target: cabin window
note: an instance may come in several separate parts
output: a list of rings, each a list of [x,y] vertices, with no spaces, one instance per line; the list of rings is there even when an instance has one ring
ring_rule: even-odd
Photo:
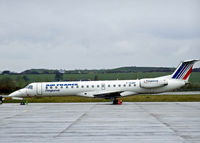
[[[97,85],[97,89],[98,88],[101,86]]]
[[[113,86],[114,87],[116,87],[115,83]]]
[[[121,87],[120,83],[118,86],[119,87]]]
[[[62,88],[63,88],[63,86],[59,87]]]
[[[65,87],[68,88],[68,86]]]
[[[47,85],[46,88],[47,89],[48,89]]]
[[[110,87],[110,85],[107,86]]]
[[[124,84],[124,87],[126,87],[126,84]]]
[[[87,85],[87,88],[89,88],[89,85]]]
[[[50,86],[50,89],[52,89],[52,86]]]
[[[79,86],[76,86],[76,88],[79,88]]]
[[[92,85],[92,88],[94,88],[94,85]]]
[[[129,87],[131,87],[131,84],[129,84]]]
[[[83,84],[81,87],[82,88],[84,88]]]
[[[57,89],[57,85],[55,88]]]
[[[73,86],[70,87],[73,88]]]

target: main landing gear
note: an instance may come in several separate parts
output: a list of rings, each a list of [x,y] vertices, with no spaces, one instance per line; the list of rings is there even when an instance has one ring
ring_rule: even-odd
[[[122,103],[122,101],[123,100],[119,99],[114,98],[113,103],[113,105],[121,105]]]

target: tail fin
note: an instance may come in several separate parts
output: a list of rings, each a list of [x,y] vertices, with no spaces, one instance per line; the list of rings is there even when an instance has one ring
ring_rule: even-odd
[[[195,62],[200,61],[198,60],[189,60],[185,61],[182,61],[175,71],[172,75],[172,78],[175,79],[180,79],[188,81],[189,78],[192,70],[192,68]]]

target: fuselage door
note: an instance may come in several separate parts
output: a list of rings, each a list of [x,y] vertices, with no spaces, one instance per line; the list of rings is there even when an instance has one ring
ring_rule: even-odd
[[[105,90],[105,84],[103,82],[101,85],[101,89],[104,90]]]
[[[37,83],[37,95],[41,95],[42,93],[42,83]]]

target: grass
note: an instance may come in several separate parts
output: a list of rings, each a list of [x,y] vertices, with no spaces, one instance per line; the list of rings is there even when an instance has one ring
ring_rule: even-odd
[[[200,102],[200,95],[134,95],[136,96],[131,96],[122,98],[123,101],[126,102]],[[29,103],[62,103],[83,102],[108,102],[111,100],[100,99],[94,98],[90,98],[74,96],[69,96],[65,97],[43,97],[25,98]],[[21,101],[17,100],[7,100],[6,103],[18,103]]]

